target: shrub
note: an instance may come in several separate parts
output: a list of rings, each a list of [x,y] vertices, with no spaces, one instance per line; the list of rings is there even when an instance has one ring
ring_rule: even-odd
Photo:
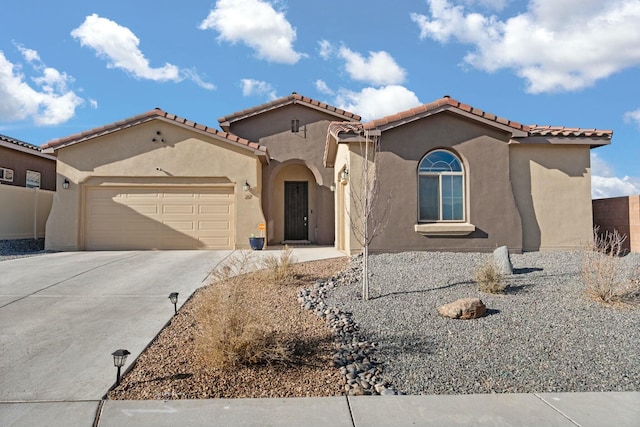
[[[259,285],[257,275],[237,276],[215,283],[206,289],[196,308],[199,321],[195,345],[198,358],[205,364],[212,367],[246,366],[259,364],[288,363],[291,359],[292,350],[268,327],[252,309],[250,287]]]
[[[582,277],[586,293],[591,298],[606,305],[621,305],[633,303],[637,303],[640,298],[640,282],[631,280],[624,275],[620,266],[620,259],[625,253],[623,246],[626,236],[620,235],[618,231],[600,233],[599,228],[595,227],[593,233],[593,241],[590,248],[585,251],[582,269]]]
[[[248,273],[253,270],[255,261],[251,251],[238,251],[231,255],[220,264],[211,272],[210,277],[213,281],[224,281],[236,276],[239,276]]]
[[[504,293],[507,287],[497,266],[493,261],[489,261],[484,264],[476,271],[475,278],[478,285],[478,289],[483,292],[488,293],[499,294]]]
[[[283,284],[288,283],[293,278],[294,272],[294,266],[295,260],[292,253],[292,249],[286,245],[284,249],[279,256],[273,255],[267,255],[262,260],[262,266],[266,271],[270,280],[276,283]]]

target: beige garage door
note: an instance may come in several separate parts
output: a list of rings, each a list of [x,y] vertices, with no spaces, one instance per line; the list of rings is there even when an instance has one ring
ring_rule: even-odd
[[[91,187],[86,190],[85,229],[85,250],[134,249],[232,249],[234,245],[234,196],[232,187],[209,188],[187,187]]]

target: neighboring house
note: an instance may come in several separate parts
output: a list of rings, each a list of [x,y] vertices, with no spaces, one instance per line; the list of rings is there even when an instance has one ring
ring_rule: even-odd
[[[371,217],[384,221],[384,228],[370,243],[370,251],[377,252],[417,250],[489,251],[505,244],[514,252],[581,248],[592,239],[590,148],[610,144],[613,131],[603,130],[521,125],[445,97],[431,103],[361,125],[331,123],[328,134],[324,165],[334,168],[336,181],[341,182],[336,193],[337,248],[350,254],[362,250],[350,222],[358,219],[357,199],[362,179],[364,141],[377,141],[379,148],[375,161],[380,197]]]
[[[512,251],[579,248],[592,236],[589,148],[611,143],[611,131],[524,126],[472,108],[448,98],[362,125],[359,116],[295,94],[220,118],[220,131],[170,114],[158,109],[115,123],[47,143],[46,150],[58,156],[58,183],[69,182],[68,188],[57,192],[47,226],[46,248],[58,250],[133,249],[222,249],[249,248],[249,236],[265,234],[268,244],[293,243],[333,244],[349,254],[361,250],[353,231],[357,215],[356,203],[364,142],[377,138],[380,148],[375,164],[380,191],[378,209],[388,210],[383,230],[372,242],[371,251],[438,250],[486,251],[507,244]]]
[[[330,188],[333,172],[322,166],[327,127],[332,120],[359,120],[358,116],[296,94],[219,119],[222,131],[192,122],[157,109],[125,120],[47,143],[44,147],[57,155],[59,182],[69,181],[69,188],[57,192],[47,225],[46,248],[58,250],[134,249],[223,249],[248,248],[250,235],[260,236],[263,224],[269,244],[286,241],[330,244],[334,243],[333,194]]]
[[[39,147],[4,135],[0,135],[0,184],[31,188],[38,188],[55,191],[56,187],[56,160],[54,156],[42,153]]]

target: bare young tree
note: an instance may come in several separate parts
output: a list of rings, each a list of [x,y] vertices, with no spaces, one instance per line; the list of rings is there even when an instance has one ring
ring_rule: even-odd
[[[386,223],[389,211],[389,203],[379,206],[377,202],[380,194],[380,184],[379,177],[380,167],[379,163],[380,141],[380,131],[364,129],[364,141],[360,143],[360,155],[362,162],[360,169],[360,176],[356,177],[355,183],[352,175],[350,193],[351,191],[352,207],[353,211],[348,209],[347,213],[354,236],[363,249],[362,288],[362,300],[369,300],[369,283],[368,264],[369,246],[373,239],[380,234]]]

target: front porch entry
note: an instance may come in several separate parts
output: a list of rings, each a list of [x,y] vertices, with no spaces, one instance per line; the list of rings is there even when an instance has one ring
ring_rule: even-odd
[[[285,241],[303,241],[309,239],[309,230],[308,225],[309,221],[308,204],[308,181],[285,181],[284,184],[284,237]]]

